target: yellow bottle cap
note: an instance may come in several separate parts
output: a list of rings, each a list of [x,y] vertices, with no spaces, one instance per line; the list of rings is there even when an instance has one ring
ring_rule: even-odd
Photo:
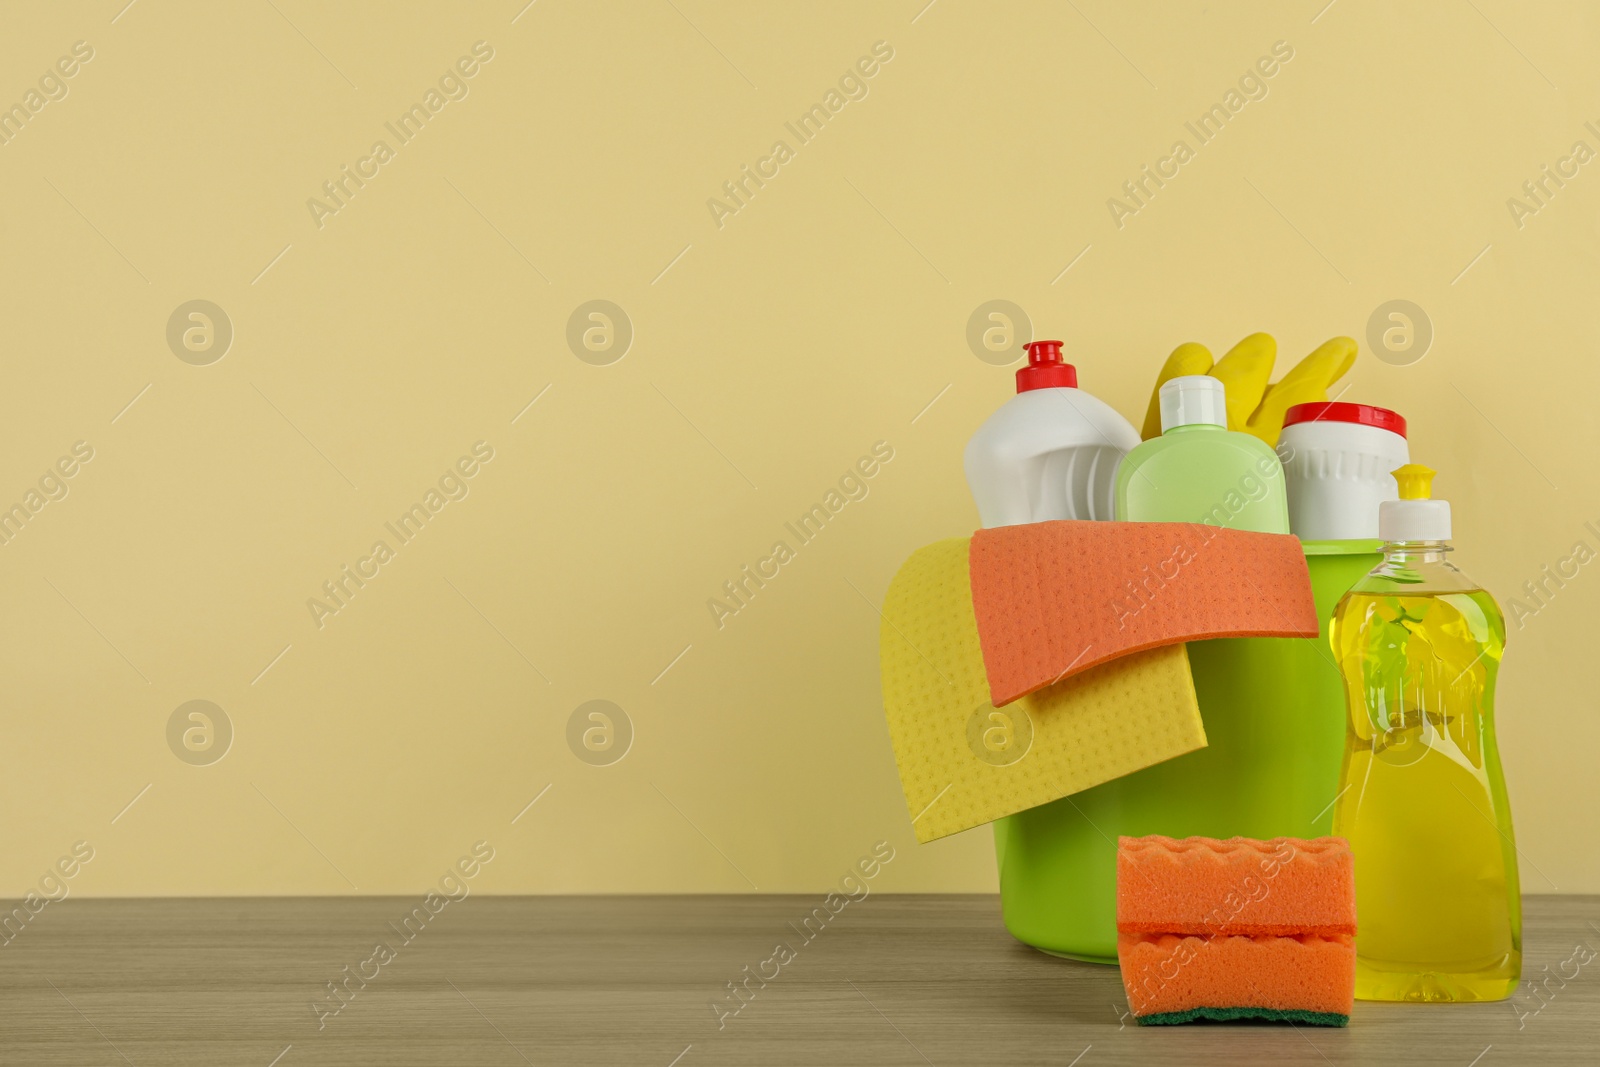
[[[1437,472],[1425,465],[1409,463],[1391,472],[1396,480],[1401,500],[1424,500],[1431,499],[1431,483]]]

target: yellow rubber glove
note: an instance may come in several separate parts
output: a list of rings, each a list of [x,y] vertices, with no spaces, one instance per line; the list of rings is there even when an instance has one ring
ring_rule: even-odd
[[[1287,409],[1301,403],[1328,401],[1328,386],[1344,375],[1354,363],[1358,350],[1356,341],[1347,337],[1335,337],[1321,345],[1268,389],[1243,429],[1275,447],[1282,430]],[[1232,419],[1232,408],[1230,395],[1230,430]]]
[[[1276,342],[1269,334],[1255,333],[1238,342],[1216,365],[1209,373],[1224,383],[1226,395],[1228,430],[1244,430],[1263,397],[1267,393],[1276,355]]]
[[[1147,411],[1141,437],[1146,440],[1160,435],[1159,389],[1165,382],[1177,376],[1208,373],[1225,383],[1228,429],[1250,433],[1275,447],[1287,409],[1295,404],[1328,400],[1327,388],[1348,371],[1358,353],[1355,340],[1338,336],[1321,345],[1274,384],[1268,384],[1275,361],[1276,342],[1269,334],[1255,333],[1241,340],[1214,366],[1209,350],[1194,341],[1181,345],[1170,354],[1160,371]]]

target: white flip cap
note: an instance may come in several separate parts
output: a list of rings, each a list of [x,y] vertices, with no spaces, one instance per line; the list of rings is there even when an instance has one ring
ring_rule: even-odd
[[[1382,502],[1379,507],[1379,535],[1385,541],[1448,541],[1451,536],[1451,513],[1448,501],[1437,499],[1402,499]]]
[[[1176,427],[1201,424],[1215,425],[1226,428],[1227,423],[1225,387],[1219,379],[1206,375],[1188,375],[1172,378],[1159,389],[1159,401],[1162,429],[1163,433]]]
[[[1381,502],[1379,510],[1379,534],[1386,542],[1446,541],[1452,536],[1449,502],[1431,497],[1432,482],[1436,472],[1422,464],[1408,463],[1392,471],[1401,499]]]

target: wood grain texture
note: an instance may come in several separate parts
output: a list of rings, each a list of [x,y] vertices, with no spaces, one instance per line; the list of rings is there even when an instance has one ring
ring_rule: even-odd
[[[1138,1029],[1128,1018],[1116,969],[1054,959],[1022,946],[1005,933],[994,896],[874,896],[848,905],[808,940],[797,929],[821,897],[752,895],[732,897],[472,897],[448,905],[406,943],[393,927],[420,900],[405,898],[72,900],[50,905],[0,950],[0,1062],[36,1065],[196,1064],[295,1067],[312,1064],[808,1065],[1185,1064],[1405,1064],[1412,1065],[1593,1064],[1600,1061],[1600,958],[1578,965],[1600,946],[1600,897],[1528,897],[1524,977],[1548,980],[1543,1007],[1527,987],[1509,1004],[1415,1006],[1359,1004],[1348,1030],[1257,1023]],[[321,1029],[313,1001],[326,996],[325,983],[357,969],[381,941],[397,951]],[[713,1003],[731,1007],[726,984],[760,968],[781,941],[795,953],[737,1014],[719,1021]]]

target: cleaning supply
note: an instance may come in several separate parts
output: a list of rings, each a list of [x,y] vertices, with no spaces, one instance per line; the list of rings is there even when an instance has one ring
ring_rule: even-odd
[[[1315,402],[1296,405],[1287,410],[1277,452],[1284,468],[1291,530],[1303,541],[1368,540],[1377,539],[1379,504],[1399,498],[1392,471],[1409,462],[1405,420],[1394,411],[1369,405],[1341,402]]]
[[[1344,1027],[1353,1007],[1356,919],[1356,889],[1351,849],[1341,838],[1218,839],[1195,837],[1180,840],[1156,835],[1119,838],[1117,854],[1117,909],[1118,957],[1131,1012],[1142,1026],[1250,1017]]]
[[[880,632],[881,677],[885,713],[908,811],[918,841],[927,842],[1032,807],[1206,744],[1183,644],[1173,644],[1130,655],[1075,674],[999,709],[991,701],[969,580],[969,541],[965,538],[940,541],[913,554],[892,580],[884,602]]]
[[[1394,471],[1400,498],[1380,505],[1380,532],[1385,542],[1382,563],[1345,595],[1335,614],[1330,640],[1345,686],[1349,720],[1341,791],[1334,812],[1334,831],[1348,838],[1361,864],[1357,895],[1365,927],[1358,948],[1356,994],[1359,999],[1402,1001],[1483,1001],[1503,999],[1515,991],[1521,972],[1520,890],[1511,816],[1494,730],[1494,687],[1506,637],[1503,617],[1491,595],[1446,561],[1451,533],[1449,504],[1431,497],[1432,469],[1410,463]]]
[[[1139,436],[1121,414],[1077,387],[1076,369],[1062,362],[1060,341],[1044,341],[1027,344],[1028,364],[1016,373],[1017,393],[989,418],[967,444],[964,461],[967,480],[984,528],[1053,520],[1108,520],[1113,518],[1115,471],[1123,456],[1139,443]],[[1002,818],[994,824],[998,865],[1004,870],[1009,823]],[[1006,897],[1005,878],[1002,872],[1002,898]]]
[[[1328,385],[1343,376],[1353,364],[1359,348],[1353,339],[1341,336],[1329,339],[1312,352],[1278,381],[1267,388],[1244,429],[1270,445],[1275,444],[1281,431],[1286,411],[1300,403],[1326,401]]]
[[[1301,403],[1327,401],[1327,387],[1348,372],[1359,351],[1355,341],[1347,337],[1335,337],[1324,343],[1273,384],[1268,384],[1276,357],[1276,342],[1269,334],[1257,333],[1243,339],[1214,365],[1209,350],[1199,343],[1188,342],[1173,350],[1158,375],[1141,433],[1146,441],[1162,434],[1159,393],[1165,383],[1178,376],[1207,374],[1223,382],[1226,390],[1227,429],[1253,434],[1271,446],[1277,442],[1288,409]]]
[[[1107,404],[1077,387],[1076,368],[1063,362],[1059,339],[1027,343],[1028,364],[1016,372],[1017,394],[1000,407],[969,440],[964,459],[967,481],[985,528],[1058,519],[1106,520],[1112,518],[1115,470],[1122,457],[1140,442],[1131,424]]]
[[[1227,430],[1227,399],[1223,382],[1207,374],[1171,378],[1159,391],[1163,436],[1143,443],[1131,451],[1118,470],[1116,482],[1116,517],[1123,520],[1202,522],[1229,528],[1274,533],[1290,533],[1281,462],[1270,446],[1252,435]]]
[[[1332,799],[1333,732],[1304,718],[1291,682],[1296,655],[1313,639],[1228,638],[1190,643],[1190,665],[1208,746],[1018,815],[1007,824],[1001,884],[1008,928],[1022,940],[1053,953],[1100,963],[1117,960],[1115,835],[1292,837],[1306,834]],[[1288,534],[1288,514],[1280,461],[1261,438],[1228,430],[1224,383],[1211,376],[1179,376],[1165,383],[1158,394],[1165,433],[1131,451],[1118,472],[1117,517],[1137,521],[1196,521],[1237,530]],[[1247,589],[1259,579],[1246,568],[1227,579]]]
[[[1292,536],[1228,530],[1193,522],[1106,523],[1059,521],[978,531],[970,540],[971,595],[993,704],[999,706],[1078,671],[1148,648],[1221,636],[1316,636],[1319,629],[1301,545]]]
[[[944,540],[913,553],[891,582],[882,611],[880,650],[884,707],[909,812],[918,840],[927,841],[1047,803],[1206,745],[1183,642],[1211,634],[1313,634],[1318,631],[1303,560],[1292,537],[1219,530],[1198,525],[1058,521],[979,531],[973,538]],[[1169,568],[1176,579],[1135,601],[1127,586]],[[1013,895],[1002,874],[1002,895],[1010,922]],[[1093,653],[1071,654],[1081,640]],[[1044,905],[1047,922],[1057,909]]]

